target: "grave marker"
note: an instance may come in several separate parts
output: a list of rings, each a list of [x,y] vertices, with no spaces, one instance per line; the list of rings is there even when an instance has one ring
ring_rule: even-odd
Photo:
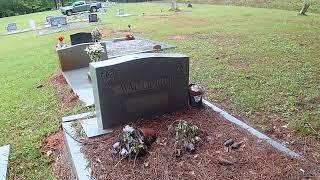
[[[58,16],[56,17],[54,17],[50,18],[50,23],[51,27],[58,27],[62,25],[67,25],[67,21],[66,17]]]
[[[29,23],[29,28],[32,30],[36,30],[36,22],[34,20],[30,20]]]
[[[12,32],[17,31],[17,24],[15,23],[9,23],[7,26],[7,32]]]
[[[176,111],[176,110],[188,107],[189,62],[189,57],[179,54],[142,53],[142,54],[123,56],[103,61],[90,63],[90,69],[98,124],[99,128],[107,129],[139,119],[163,114],[163,113]]]
[[[125,14],[124,9],[118,9],[117,14],[119,16],[121,16]]]
[[[89,14],[89,23],[94,22],[98,22],[98,18],[97,14]]]
[[[92,42],[92,37],[91,33],[79,32],[81,33],[78,33],[70,35],[71,43],[71,45],[74,45],[83,43],[87,43]]]
[[[50,19],[54,17],[55,16],[47,16],[46,18],[46,22],[49,23],[50,23]]]

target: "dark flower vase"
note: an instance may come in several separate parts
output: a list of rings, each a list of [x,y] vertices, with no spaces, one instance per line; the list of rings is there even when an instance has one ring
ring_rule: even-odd
[[[189,87],[189,103],[191,107],[199,107],[199,108],[203,107],[203,101],[202,103],[203,94],[205,94],[201,91],[192,91],[191,88],[194,84],[190,84]],[[197,98],[200,98],[200,100],[197,100]]]

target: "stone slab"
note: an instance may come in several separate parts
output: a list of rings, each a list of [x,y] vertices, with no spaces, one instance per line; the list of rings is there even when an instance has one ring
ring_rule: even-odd
[[[90,180],[95,179],[91,177],[91,169],[87,160],[84,155],[81,151],[81,144],[75,140],[75,132],[72,126],[72,122],[67,122],[62,124],[62,126],[64,130],[64,134],[66,139],[68,152],[69,152],[69,156],[72,162],[72,167],[73,173],[76,177],[76,179],[81,180]]]
[[[33,29],[22,29],[24,30],[19,30],[10,32],[6,32],[1,34],[3,36],[11,35],[23,33],[34,31]]]
[[[122,56],[126,55],[143,53],[154,52],[153,46],[157,45],[161,45],[161,50],[173,49],[177,47],[176,46],[157,41],[152,40],[139,37],[135,37],[137,38],[134,40],[115,39],[110,41],[106,41],[106,45],[108,53],[108,58],[113,58]]]
[[[93,93],[92,88],[91,82],[89,81],[87,73],[89,72],[89,67],[85,67],[87,68],[82,68],[69,71],[62,72],[67,82],[73,90],[75,94],[79,96],[80,101],[82,101],[88,108],[88,106],[92,106],[94,103]]]
[[[81,22],[79,23],[73,23],[68,25],[64,25],[60,27],[48,27],[42,28],[42,29],[37,31],[37,35],[40,36],[47,35],[60,32],[69,31],[74,30],[87,28],[92,26],[105,25],[109,23],[105,22],[96,22],[92,23],[86,22]]]
[[[80,120],[80,122],[87,136],[88,137],[90,138],[100,136],[106,134],[112,133],[113,131],[112,129],[102,130],[103,129],[99,128],[97,118],[92,118],[90,119]]]
[[[110,59],[106,61],[94,62],[90,63],[90,71],[96,111],[97,113],[98,124],[101,129],[108,129],[134,121],[141,118],[146,118],[174,111],[188,107],[189,64],[189,57],[181,54],[140,53],[142,54],[128,55]]]
[[[8,145],[0,147],[0,179],[4,179],[3,180],[7,179],[7,171],[9,159],[10,145]]]
[[[92,118],[96,116],[96,112],[86,112],[88,113],[84,113],[75,115],[68,116],[66,117],[62,117],[62,122],[68,122],[75,121],[79,120],[88,119]]]
[[[136,16],[138,15],[132,14],[120,14],[122,15],[117,15],[117,17],[125,17]]]

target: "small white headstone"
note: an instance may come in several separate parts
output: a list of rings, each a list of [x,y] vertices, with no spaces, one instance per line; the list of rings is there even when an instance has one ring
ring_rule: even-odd
[[[29,25],[30,29],[35,30],[36,30],[36,22],[34,20],[30,20],[29,23]]]
[[[118,11],[117,15],[120,16],[125,14],[124,9],[118,9]]]

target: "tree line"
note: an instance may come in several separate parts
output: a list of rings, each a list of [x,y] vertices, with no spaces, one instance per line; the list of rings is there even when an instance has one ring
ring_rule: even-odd
[[[57,7],[66,5],[76,0],[0,0],[0,18],[3,17],[26,14],[49,10],[57,8]]]

